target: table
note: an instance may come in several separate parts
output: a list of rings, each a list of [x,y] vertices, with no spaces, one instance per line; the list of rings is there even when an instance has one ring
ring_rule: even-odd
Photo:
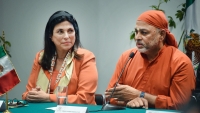
[[[14,108],[9,109],[10,112],[15,113],[54,113],[54,111],[52,110],[45,109],[51,107],[55,107],[57,106],[56,103],[50,102],[48,103],[28,103],[28,106],[27,106],[22,107]],[[100,110],[102,106],[100,105],[93,105],[77,104],[69,104],[67,105],[72,106],[87,107],[89,112],[90,113],[145,113],[146,111],[146,109],[135,109],[127,108],[124,110],[120,110],[104,111],[100,111]],[[163,110],[161,111],[166,111],[175,112],[175,110]]]

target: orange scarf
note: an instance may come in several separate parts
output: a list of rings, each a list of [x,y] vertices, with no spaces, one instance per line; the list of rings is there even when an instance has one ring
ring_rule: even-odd
[[[173,46],[177,48],[178,47],[177,43],[173,34],[172,35],[168,29],[168,23],[164,13],[162,11],[154,10],[150,10],[148,11],[147,11],[143,13],[139,16],[137,20],[140,20],[145,22],[157,28],[162,29],[166,31],[166,43],[169,45]]]

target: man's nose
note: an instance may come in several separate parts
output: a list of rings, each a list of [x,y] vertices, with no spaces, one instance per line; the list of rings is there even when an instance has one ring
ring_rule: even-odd
[[[139,40],[142,39],[142,35],[139,33],[135,33],[135,40]]]

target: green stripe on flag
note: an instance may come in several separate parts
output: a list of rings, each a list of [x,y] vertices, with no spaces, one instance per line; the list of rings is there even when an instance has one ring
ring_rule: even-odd
[[[186,0],[186,11],[187,9],[190,5],[194,3],[195,0]]]
[[[1,58],[6,55],[6,54],[2,46],[0,46],[0,58]]]

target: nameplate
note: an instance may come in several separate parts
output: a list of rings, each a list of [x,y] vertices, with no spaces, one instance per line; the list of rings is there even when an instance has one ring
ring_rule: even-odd
[[[88,113],[87,107],[83,107],[73,106],[66,106],[58,105],[55,111],[55,113]]]

